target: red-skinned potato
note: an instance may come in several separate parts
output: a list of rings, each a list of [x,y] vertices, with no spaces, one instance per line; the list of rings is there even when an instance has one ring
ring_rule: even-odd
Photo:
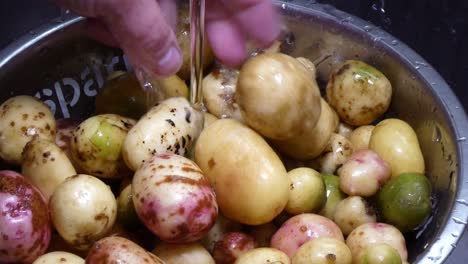
[[[256,248],[257,244],[254,238],[247,234],[240,232],[231,232],[224,235],[215,245],[212,254],[217,264],[230,264],[234,263],[236,259],[246,252],[252,249]]]
[[[208,233],[199,241],[209,252],[212,252],[215,244],[226,234],[232,232],[239,231],[242,229],[242,225],[236,222],[225,217],[219,212],[217,217],[215,223]]]

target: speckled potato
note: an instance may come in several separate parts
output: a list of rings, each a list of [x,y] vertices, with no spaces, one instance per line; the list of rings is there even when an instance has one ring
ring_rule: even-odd
[[[47,205],[39,190],[33,185],[22,175],[13,171],[2,170],[0,174],[0,263],[30,263],[46,251],[50,242],[51,234],[51,228]]]
[[[159,257],[166,264],[185,264],[189,263],[194,264],[216,264],[213,258],[210,254],[204,247],[197,243],[177,244],[160,243],[153,249],[152,253]]]
[[[38,137],[34,137],[31,141],[28,142],[23,150],[22,157],[23,157],[22,168],[22,174],[32,182],[41,192],[44,196],[47,203],[48,203],[50,197],[58,185],[63,182],[67,178],[77,174],[71,162],[64,152],[54,143],[46,139],[42,139]]]
[[[257,243],[258,247],[270,247],[271,238],[277,230],[278,229],[275,224],[271,223],[261,225],[257,226],[252,226],[249,232],[255,239]]]
[[[391,178],[391,169],[389,165],[374,152],[370,150],[362,150],[352,154],[349,158],[338,171],[338,174],[340,178],[340,189],[348,195],[355,195],[365,197],[369,197],[377,193],[380,188]]]
[[[343,200],[337,205],[334,216],[333,220],[340,228],[344,235],[350,234],[354,229],[363,224],[368,223],[375,223],[377,217],[374,209],[366,200],[361,197],[357,196],[351,196]]]
[[[0,105],[0,159],[10,163],[20,165],[22,161],[22,152],[25,145],[35,136],[53,141],[56,134],[56,122],[52,112],[48,106],[34,97],[22,95],[8,99]]]
[[[84,264],[85,260],[82,258],[74,254],[62,251],[53,251],[55,252],[50,252],[41,256],[32,263],[34,264]]]
[[[213,257],[217,264],[231,264],[242,255],[248,251],[253,249],[257,247],[257,243],[253,237],[245,233],[241,232],[231,232],[224,235],[215,245],[212,253]]]
[[[353,146],[353,148],[355,152],[361,150],[368,149],[369,147],[369,143],[374,127],[373,125],[364,125],[366,126],[361,126],[352,131],[349,137],[349,139]]]
[[[116,236],[111,236],[102,239],[96,242],[89,251],[86,260],[86,264],[100,264],[123,263],[135,263],[158,264],[165,264],[162,260],[128,239]]]
[[[348,60],[333,72],[327,85],[326,92],[326,96],[330,104],[337,112],[341,119],[348,124],[358,126],[370,124],[388,110],[392,95],[392,87],[390,81],[377,69],[361,61],[352,60]]]
[[[63,238],[76,249],[84,250],[89,248],[93,243],[108,234],[116,220],[117,208],[116,200],[109,186],[97,178],[89,175],[79,174],[67,179],[57,187],[50,199],[49,206],[51,213],[52,221],[56,229]]]
[[[321,110],[320,101],[320,93],[315,78],[303,64],[294,58],[280,53],[263,53],[248,60],[242,67],[239,74],[236,92],[236,100],[240,107],[243,118],[248,125],[264,136],[272,139],[283,140],[297,136],[304,132],[307,127],[313,127],[319,119]]]
[[[285,209],[289,214],[312,213],[321,210],[326,201],[326,186],[320,173],[310,168],[303,167],[292,170],[287,173],[290,179],[290,186],[289,199]]]
[[[300,247],[296,253],[292,258],[292,264],[328,264],[332,263],[337,264],[352,264],[352,257],[351,252],[344,242],[333,238],[320,237],[309,241]]]
[[[278,263],[285,264],[291,264],[289,257],[283,252],[279,250],[272,248],[257,248],[247,252],[238,258],[234,264],[264,264],[269,263],[274,264]]]
[[[351,251],[353,258],[356,262],[352,263],[360,263],[356,261],[360,259],[365,252],[367,247],[376,244],[383,243],[387,244],[398,251],[402,261],[406,263],[408,254],[407,252],[405,239],[401,232],[396,228],[390,225],[383,223],[368,223],[360,226],[353,230],[347,238],[346,243]]]
[[[353,148],[351,143],[348,139],[341,135],[333,133],[325,150],[323,154],[317,159],[319,171],[323,173],[335,173],[338,167],[345,163],[346,161],[353,152]]]
[[[222,66],[216,68],[203,79],[203,99],[206,107],[209,112],[219,118],[232,118],[242,122],[243,118],[240,111],[239,106],[234,95],[236,91],[237,83],[239,72],[237,69],[233,69]]]
[[[341,191],[340,186],[340,179],[338,176],[330,174],[322,174],[323,179],[326,187],[327,199],[323,209],[318,213],[330,219],[333,219],[335,212],[337,206],[339,202],[346,198],[346,194]]]
[[[197,165],[192,161],[182,156],[169,153],[155,155],[141,166],[135,173],[132,183],[132,198],[137,214],[146,227],[159,237],[163,241],[175,243],[184,243],[196,241],[205,236],[214,224],[218,211],[215,194],[207,179]]]
[[[344,241],[343,235],[339,227],[331,220],[322,216],[314,214],[301,214],[292,217],[283,224],[273,236],[271,242],[271,246],[284,252],[291,258],[292,258],[299,248],[308,241],[320,237],[327,237],[334,238],[340,241]]]
[[[375,243],[377,244],[372,244],[367,247],[364,252],[361,256],[355,263],[360,264],[402,264],[401,258],[397,250],[388,245],[384,243]]]
[[[243,224],[258,225],[267,223],[274,219],[284,208],[288,200],[289,192],[289,180],[283,164],[276,154],[263,138],[250,128],[232,119],[221,119],[216,121],[202,132],[195,146],[195,157],[197,163],[208,178],[215,190],[217,197],[217,201],[223,214],[227,217]]]
[[[158,105],[150,109],[130,130],[124,142],[122,150],[124,160],[128,167],[135,171],[141,166],[144,161],[150,159],[154,154],[161,153],[172,153],[181,155],[185,155],[199,135],[202,129],[202,121],[203,115],[191,107],[189,103],[185,98],[179,97],[166,99]]]
[[[208,233],[199,241],[209,252],[212,252],[215,244],[218,241],[227,233],[237,231],[241,231],[242,225],[225,217],[219,212],[217,217],[215,223]]]
[[[125,139],[130,128],[134,126],[136,122],[135,120],[114,114],[102,114],[90,117],[84,121],[74,130],[71,145],[71,150],[72,158],[82,171],[87,174],[103,178],[121,178],[130,172],[124,162],[122,156],[122,146]]]
[[[307,124],[305,131],[299,135],[290,139],[284,140],[272,140],[272,144],[281,152],[293,158],[301,160],[307,160],[316,158],[324,151],[332,135],[340,122],[336,113],[328,104],[325,100],[321,99],[321,107],[320,116],[316,124]]]
[[[399,119],[387,119],[378,123],[373,130],[372,133],[369,144],[369,148],[375,152],[390,165],[393,178],[403,173],[420,173],[424,174],[425,170],[425,164],[423,155],[415,132],[411,126],[404,121]]]

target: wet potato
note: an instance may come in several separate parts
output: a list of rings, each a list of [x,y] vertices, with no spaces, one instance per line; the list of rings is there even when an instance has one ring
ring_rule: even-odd
[[[339,226],[344,235],[349,235],[354,229],[363,224],[370,223],[375,223],[377,219],[375,211],[371,205],[367,201],[361,197],[357,196],[350,196],[343,200],[337,205],[333,219],[335,223]]]
[[[43,255],[34,261],[33,264],[84,264],[85,260],[82,258],[74,254],[62,251],[57,251],[53,252],[50,252]]]
[[[248,251],[253,249],[257,247],[257,243],[253,237],[245,233],[237,232],[231,232],[224,235],[215,245],[212,253],[213,257],[217,264],[231,264],[235,262],[240,256]]]
[[[204,247],[197,243],[177,244],[160,243],[153,249],[152,253],[159,257],[166,264],[184,264],[188,263],[195,264],[216,264],[213,258],[210,254]]]
[[[344,242],[337,239],[324,237],[320,237],[307,242],[301,246],[292,258],[292,264],[327,264],[331,263],[340,264],[352,264],[352,257],[351,252]]]

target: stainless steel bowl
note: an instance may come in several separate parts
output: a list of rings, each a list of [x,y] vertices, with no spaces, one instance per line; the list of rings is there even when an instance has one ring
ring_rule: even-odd
[[[332,67],[343,59],[356,58],[369,62],[384,72],[393,84],[394,92],[390,114],[408,121],[417,132],[427,165],[427,174],[434,187],[434,209],[430,219],[424,228],[407,236],[411,263],[443,263],[455,247],[467,224],[468,212],[468,131],[467,117],[460,103],[447,84],[427,62],[399,40],[369,23],[329,6],[302,0],[274,1],[284,14],[284,20],[291,31],[285,48],[293,55],[306,57],[318,63],[319,80],[325,82]],[[35,95],[50,106],[57,118],[82,117],[93,112],[93,98],[99,90],[108,74],[116,70],[130,68],[121,51],[108,48],[83,37],[83,17],[60,18],[37,29],[36,33],[25,36],[0,52],[0,103],[14,95],[24,94]]]

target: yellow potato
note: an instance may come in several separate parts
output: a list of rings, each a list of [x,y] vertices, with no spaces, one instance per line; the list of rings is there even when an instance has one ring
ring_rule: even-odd
[[[404,121],[397,119],[386,119],[377,124],[373,130],[368,147],[375,152],[390,165],[392,173],[392,177],[398,176],[402,173],[420,173],[424,174],[425,168],[424,158],[415,131]]]
[[[239,257],[233,264],[264,264],[269,263],[274,264],[278,263],[279,264],[291,264],[289,257],[283,252],[279,250],[272,248],[257,248],[247,252]]]
[[[338,264],[352,264],[352,255],[350,250],[345,243],[337,239],[325,237],[318,237],[320,238],[313,239],[301,246],[295,254],[292,259],[292,264],[331,264],[329,263]]]
[[[354,152],[356,152],[360,150],[363,150],[368,149],[369,145],[370,138],[374,127],[373,125],[364,125],[366,126],[361,126],[352,131],[350,137],[349,135],[349,139],[352,143]]]
[[[33,264],[60,264],[64,263],[69,264],[84,264],[85,260],[78,256],[74,254],[62,251],[53,251],[55,252],[50,252],[41,256],[34,261]]]
[[[273,140],[272,142],[279,151],[293,158],[301,160],[307,160],[316,158],[323,152],[329,141],[333,133],[336,129],[339,123],[338,116],[325,100],[321,99],[321,113],[317,124],[312,126],[307,126],[307,129],[301,135],[285,140]]]
[[[248,60],[242,67],[239,74],[236,92],[236,100],[240,107],[243,118],[248,125],[264,136],[272,139],[283,140],[297,136],[304,132],[306,128],[315,126],[320,116],[320,93],[315,78],[303,63],[290,56],[279,53],[263,53]]]
[[[221,119],[216,121],[204,130],[202,132],[195,146],[195,156],[196,162],[209,179],[216,192],[218,204],[223,214],[227,217],[244,224],[257,225],[268,223],[283,210],[288,200],[289,190],[289,179],[285,168],[280,159],[263,138],[250,128],[232,119]]]
[[[152,252],[152,253],[156,255],[167,264],[184,264],[188,263],[195,264],[215,264],[214,260],[207,250],[204,247],[197,243],[181,244],[177,244],[159,243]]]
[[[326,187],[320,173],[310,168],[300,168],[294,169],[288,172],[288,175],[290,179],[290,188],[289,199],[285,209],[289,213],[294,215],[302,213],[307,213],[319,211],[325,205],[326,199]]]

